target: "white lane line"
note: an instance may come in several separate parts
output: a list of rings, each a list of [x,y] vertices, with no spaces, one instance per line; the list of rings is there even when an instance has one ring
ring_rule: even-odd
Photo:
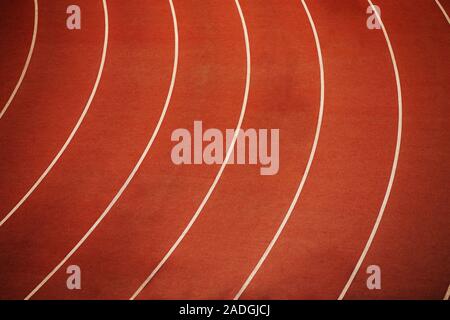
[[[246,82],[243,102],[241,111],[235,133],[224,160],[213,182],[203,200],[188,224],[182,233],[163,258],[152,272],[131,297],[130,300],[134,300],[147,285],[161,268],[170,257],[189,231],[197,219],[210,197],[222,175],[226,165],[230,158],[232,152],[245,115],[249,92],[251,71],[250,46],[247,28],[244,16],[240,5],[239,0],[235,0],[235,3],[240,16],[241,21],[244,34],[246,50],[247,61]]]
[[[117,193],[107,207],[92,226],[72,249],[49,274],[41,281],[25,299],[28,300],[58,271],[89,237],[110,211],[115,204],[117,202],[132,180],[146,157],[160,129],[168,109],[174,88],[178,65],[178,54],[179,48],[178,27],[175,10],[172,0],[169,0],[173,20],[174,34],[174,56],[173,69],[171,77],[171,81],[167,97],[161,114],[159,120],[147,145],[138,161],[128,177]],[[103,0],[105,11],[105,21],[107,24],[107,11],[106,0]]]
[[[19,79],[14,89],[2,110],[0,112],[0,120],[6,112],[16,95],[24,79],[28,69],[33,53],[35,46],[36,39],[38,30],[38,19],[39,13],[38,4],[38,0],[34,0],[34,23],[32,39],[27,58],[23,69]]]
[[[380,16],[374,6],[371,0],[367,1],[372,7],[381,25],[384,35],[390,54],[395,75],[396,81],[398,104],[398,122],[397,139],[395,153],[390,176],[386,192],[380,209],[377,218],[365,247],[351,275],[338,298],[338,300],[342,300],[345,296],[360,268],[367,254],[374,239],[384,214],[390,195],[394,181],[398,163],[401,145],[402,133],[402,125],[403,111],[402,94],[400,78],[397,64],[393,48],[389,36]]]
[[[450,296],[450,284],[445,295],[443,299],[444,300],[449,300]]]
[[[307,179],[310,169],[312,165],[319,140],[323,117],[324,107],[324,95],[325,91],[324,70],[323,59],[319,37],[314,21],[304,0],[300,0],[307,15],[313,32],[316,45],[318,58],[320,69],[320,80],[321,84],[320,97],[320,104],[315,136],[307,165],[297,190],[288,210],[282,222],[273,238],[260,259],[234,298],[234,300],[238,300],[249,285],[270,253],[284,229],[297,203]]]
[[[449,24],[450,24],[450,18],[446,11],[439,1],[440,0],[435,0],[436,3],[442,12],[446,19]]]
[[[62,147],[46,169],[25,195],[19,201],[0,222],[0,227],[12,216],[29,197],[35,190],[40,184],[56,164],[71,142],[82,123],[87,113],[96,94],[102,75],[105,63],[108,43],[108,34],[109,30],[106,4],[104,1],[105,21],[105,31],[103,48],[100,66],[94,86],[87,102],[82,113],[67,139]]]

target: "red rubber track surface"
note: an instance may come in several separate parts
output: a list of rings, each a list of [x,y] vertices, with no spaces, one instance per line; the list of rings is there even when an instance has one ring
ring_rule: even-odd
[[[338,1],[328,0],[305,1],[319,35],[325,78],[321,84],[318,51],[309,18],[300,0],[217,0],[197,1],[173,0],[178,25],[179,53],[175,85],[165,117],[151,149],[130,184],[96,229],[72,256],[31,298],[38,299],[129,299],[160,262],[188,224],[217,175],[220,165],[173,165],[171,133],[178,128],[193,130],[193,121],[202,120],[204,128],[235,129],[242,109],[246,83],[247,61],[243,22],[248,30],[251,64],[249,96],[242,128],[280,129],[280,170],[275,176],[261,176],[257,165],[227,165],[213,193],[185,238],[139,295],[137,299],[233,299],[272,240],[289,207],[307,166],[318,123],[321,85],[325,88],[324,112],[318,145],[307,180],[290,218],[277,242],[240,299],[337,299],[351,275],[371,233],[386,192],[396,148],[399,113],[393,64],[383,31],[367,29],[367,0]],[[35,191],[0,228],[0,299],[23,299],[47,276],[89,230],[123,185],[144,150],[160,118],[169,90],[174,62],[174,21],[169,1],[108,0],[109,35],[106,59],[100,82],[88,113],[63,155]],[[379,0],[381,17],[392,44],[401,82],[403,108],[401,148],[394,183],[381,224],[357,275],[346,292],[345,299],[443,299],[450,282],[450,214],[449,209],[450,117],[449,100],[450,84],[450,26],[435,1]],[[39,1],[39,27],[34,52],[26,77],[0,124],[0,220],[17,204],[48,166],[63,145],[78,120],[93,89],[101,62],[105,31],[104,10],[101,0],[78,0],[82,13],[82,30],[68,31],[65,24],[67,1]],[[5,104],[17,82],[29,50],[33,28],[33,0],[1,1],[0,38],[0,108]],[[66,267],[77,264],[82,269],[82,290],[66,289]],[[368,290],[366,268],[378,264],[382,271],[382,290]],[[450,0],[439,1],[450,13]],[[241,19],[235,3],[239,3],[245,20]]]
[[[15,87],[24,66],[32,38],[34,18],[34,9],[32,1],[23,1],[5,0],[0,3],[0,9],[2,13],[2,18],[0,21],[0,48],[2,48],[2,53],[0,57],[0,80],[2,84],[0,87],[0,109],[5,105]]]

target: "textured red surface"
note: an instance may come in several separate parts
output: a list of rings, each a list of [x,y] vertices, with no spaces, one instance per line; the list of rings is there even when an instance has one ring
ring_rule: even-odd
[[[317,152],[300,199],[280,239],[241,298],[246,299],[337,299],[366,244],[385,194],[395,150],[398,116],[396,80],[383,31],[366,29],[368,1],[309,0],[308,5],[320,39],[324,63],[325,89],[324,117]],[[280,128],[280,170],[276,176],[261,176],[257,166],[227,166],[213,194],[185,239],[140,295],[138,299],[232,299],[240,289],[277,230],[293,198],[308,161],[315,133],[320,99],[320,80],[316,46],[308,18],[299,0],[241,0],[241,4],[249,34],[251,54],[251,84],[243,128]],[[242,25],[234,1],[215,0],[201,1],[174,0],[179,32],[179,63],[174,91],[166,117],[151,150],[126,191],[92,235],[67,262],[32,298],[41,299],[128,299],[152,271],[179,236],[198,207],[219,170],[219,166],[175,166],[170,159],[172,130],[192,127],[194,120],[202,120],[205,128],[235,128],[241,109],[246,77],[246,54]],[[172,75],[174,47],[173,21],[168,1],[109,0],[109,44],[102,79],[88,114],[71,143],[55,167],[14,215],[0,229],[0,299],[23,299],[79,241],[111,201],[135,165],[154,130],[165,102]],[[349,299],[442,299],[450,282],[450,218],[448,197],[450,176],[450,111],[448,102],[450,89],[450,26],[433,0],[378,0],[397,60],[403,93],[403,138],[395,182],[380,228],[358,274],[345,297]],[[8,213],[47,167],[66,140],[86,104],[96,78],[101,58],[104,30],[102,1],[78,0],[82,13],[82,31],[68,31],[65,26],[66,8],[71,3],[64,1],[39,1],[39,31],[28,74],[9,109],[0,121],[0,219]],[[5,103],[15,85],[28,51],[33,25],[33,1],[1,1],[0,42],[0,108]],[[72,263],[82,267],[82,290],[67,290],[65,268]],[[374,263],[382,268],[382,290],[367,290],[365,269]],[[450,12],[450,1],[441,0],[444,7]]]

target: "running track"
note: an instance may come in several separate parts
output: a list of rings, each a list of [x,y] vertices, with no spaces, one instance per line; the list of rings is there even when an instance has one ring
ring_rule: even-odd
[[[450,176],[449,96],[450,0],[417,0],[412,7],[408,0],[373,2],[381,8],[382,30],[369,30],[366,25],[368,1],[296,0],[158,1],[78,0],[82,13],[82,30],[70,31],[65,28],[66,7],[73,3],[26,0],[1,2],[0,45],[2,49],[0,99],[0,292],[1,299],[429,299],[443,299],[450,284],[450,217],[448,195]],[[256,165],[175,166],[170,159],[171,133],[178,128],[191,128],[196,119],[209,128],[280,128],[280,170],[275,176],[261,176]],[[67,290],[65,268],[74,263],[82,269],[82,290]],[[367,266],[380,265],[382,272],[382,290],[366,289]]]

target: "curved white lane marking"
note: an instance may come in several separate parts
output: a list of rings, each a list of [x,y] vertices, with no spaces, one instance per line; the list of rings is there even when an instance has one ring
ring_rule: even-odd
[[[28,69],[33,53],[35,45],[38,29],[38,17],[39,15],[38,0],[34,0],[34,23],[32,39],[27,58],[24,67],[17,83],[14,89],[2,110],[0,112],[0,120],[6,112],[16,95],[24,79]]]
[[[46,169],[41,175],[38,179],[29,190],[20,200],[8,213],[0,222],[0,227],[12,216],[29,197],[35,190],[40,184],[52,169],[58,161],[69,145],[82,123],[87,113],[96,94],[102,75],[105,63],[107,50],[108,40],[108,18],[107,13],[106,4],[104,5],[105,17],[105,31],[103,48],[100,66],[94,86],[92,91],[82,113],[77,122],[75,126],[72,130],[69,136],[62,147]]]
[[[402,94],[400,78],[397,64],[393,48],[389,36],[382,20],[374,6],[371,0],[367,1],[372,7],[380,23],[390,54],[395,75],[397,91],[398,105],[398,125],[396,146],[394,158],[390,176],[386,192],[380,209],[377,218],[365,247],[351,275],[337,300],[342,300],[350,287],[360,268],[367,254],[374,239],[380,224],[389,199],[394,181],[398,163],[401,145],[402,133],[403,103],[402,105]]]
[[[319,37],[315,25],[314,21],[304,0],[301,0],[302,4],[307,15],[313,32],[316,45],[318,58],[320,69],[320,80],[321,84],[320,97],[320,104],[315,136],[307,165],[297,190],[288,210],[276,233],[260,259],[234,298],[234,300],[238,300],[249,285],[270,253],[285,227],[297,203],[307,179],[310,169],[312,165],[319,140],[323,117],[324,107],[324,94],[325,90],[324,71],[323,59]]]
[[[251,68],[250,49],[249,38],[244,16],[238,0],[234,0],[242,23],[246,49],[247,61],[246,82],[243,102],[240,116],[235,130],[236,130],[224,160],[213,182],[203,200],[188,224],[182,233],[163,258],[152,272],[132,296],[129,300],[134,300],[162,267],[176,249],[189,231],[197,219],[210,197],[222,175],[226,165],[230,158],[232,152],[240,129],[244,118],[248,99],[250,83]]]
[[[446,19],[449,24],[450,24],[450,18],[446,11],[439,1],[440,0],[435,0],[436,3],[442,12]]]
[[[173,20],[174,34],[174,60],[170,86],[163,109],[158,122],[148,143],[137,163],[124,183],[107,207],[92,226],[72,249],[60,262],[33,290],[25,299],[26,300],[30,299],[67,261],[80,247],[84,243],[110,211],[115,204],[119,199],[130,183],[139,169],[142,163],[146,157],[158,133],[162,124],[169,106],[174,88],[178,65],[178,54],[179,48],[178,31],[178,27],[175,10],[172,0],[169,0]],[[106,0],[103,0],[105,11],[105,17],[107,20],[107,11]]]

